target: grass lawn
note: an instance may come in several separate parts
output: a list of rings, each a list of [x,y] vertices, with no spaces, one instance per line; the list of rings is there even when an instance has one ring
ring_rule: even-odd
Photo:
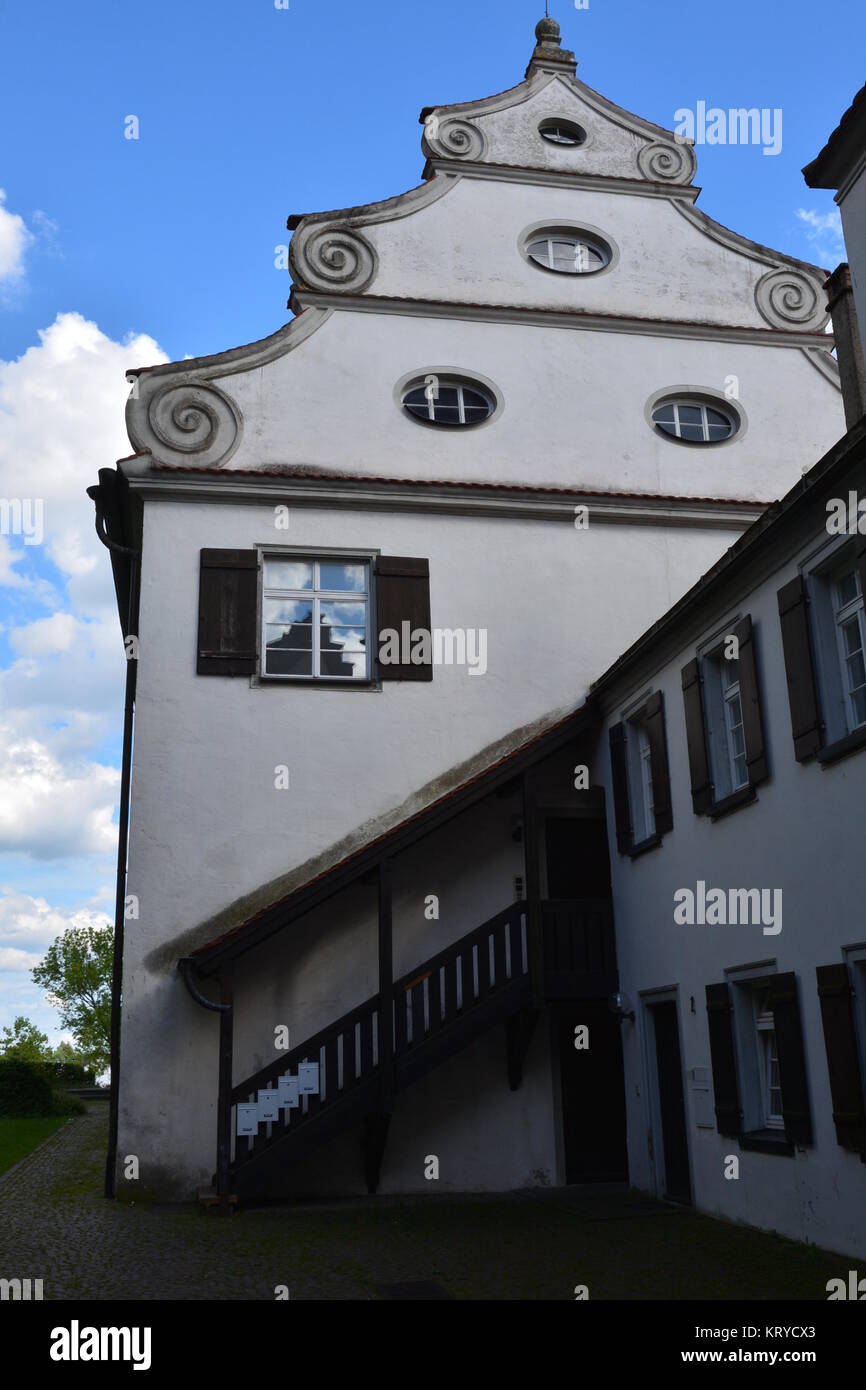
[[[66,1120],[65,1116],[21,1118],[2,1116],[0,1120],[0,1175],[22,1159],[58,1129]]]

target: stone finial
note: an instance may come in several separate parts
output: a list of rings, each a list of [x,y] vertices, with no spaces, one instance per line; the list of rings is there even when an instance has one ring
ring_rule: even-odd
[[[526,72],[527,77],[537,70],[552,69],[567,71],[574,75],[577,65],[574,53],[561,47],[561,28],[557,21],[549,17],[544,17],[537,25],[535,30],[536,46]]]

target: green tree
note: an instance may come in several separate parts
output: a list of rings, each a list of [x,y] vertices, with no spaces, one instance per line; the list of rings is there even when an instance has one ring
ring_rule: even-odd
[[[24,1016],[17,1016],[14,1020],[12,1027],[5,1026],[0,1037],[0,1054],[6,1058],[15,1058],[22,1061],[33,1062],[41,1062],[50,1060],[52,1056],[47,1035],[41,1032],[35,1024]]]
[[[113,930],[111,926],[82,925],[71,926],[53,942],[42,962],[31,971],[34,982],[46,990],[49,1000],[60,1012],[62,1025],[72,1033],[80,1058],[101,1074],[110,1066],[110,1047],[111,980],[113,956]]]

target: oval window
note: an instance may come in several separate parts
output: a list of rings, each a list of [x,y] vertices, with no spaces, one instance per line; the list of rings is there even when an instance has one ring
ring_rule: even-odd
[[[496,403],[488,390],[475,382],[441,377],[431,374],[420,382],[412,384],[403,392],[402,403],[406,411],[415,418],[428,423],[449,427],[466,427],[481,423],[494,413]]]
[[[708,444],[721,442],[731,437],[737,430],[739,422],[732,411],[695,399],[682,398],[665,401],[656,406],[652,413],[652,420],[659,431],[673,438],[691,443]]]
[[[527,254],[532,261],[545,269],[564,274],[587,274],[600,271],[611,263],[611,249],[598,238],[579,232],[552,230],[535,234],[526,246]]]
[[[543,122],[539,128],[539,132],[543,139],[554,144],[574,147],[583,144],[586,139],[586,132],[578,125],[572,122],[559,119],[551,119]]]

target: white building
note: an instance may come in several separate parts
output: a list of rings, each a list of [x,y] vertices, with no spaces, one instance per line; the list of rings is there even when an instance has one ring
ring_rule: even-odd
[[[124,1196],[123,1154],[137,1153],[146,1190],[184,1198],[217,1176],[221,1194],[430,1190],[435,1157],[439,1190],[489,1190],[607,1178],[659,1185],[646,1167],[633,1031],[606,1007],[619,982],[634,994],[663,985],[696,994],[704,1048],[682,1042],[685,1067],[708,1066],[702,983],[716,982],[724,953],[676,973],[666,930],[647,961],[633,889],[642,873],[662,923],[668,882],[648,882],[665,852],[608,864],[599,720],[622,712],[618,674],[587,701],[588,688],[840,437],[844,416],[820,269],[747,241],[698,212],[693,148],[585,87],[553,21],[541,21],[525,81],[496,97],[423,111],[423,185],[383,203],[290,219],[293,321],[261,343],[137,372],[127,421],[135,452],[93,490],[113,552],[122,625],[140,639],[129,682],[127,744],[135,711],[126,912],[116,1148],[109,1160]],[[714,1187],[707,1144],[688,1190],[701,1205],[760,1220],[759,1204],[728,1209]],[[319,1092],[293,1107],[288,1077],[317,1061]],[[394,1025],[380,1028],[380,998]]]

